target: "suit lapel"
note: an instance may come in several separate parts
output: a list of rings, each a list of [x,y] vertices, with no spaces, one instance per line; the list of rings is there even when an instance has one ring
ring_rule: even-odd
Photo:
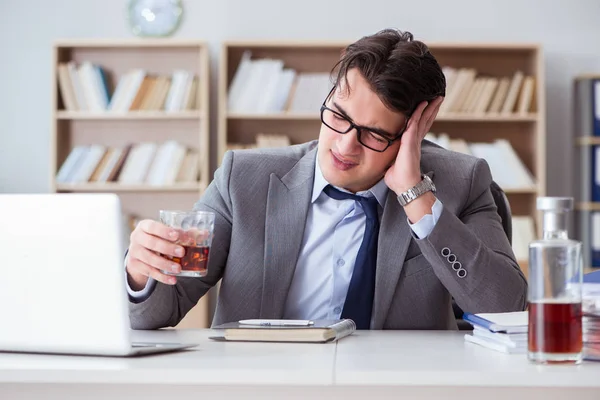
[[[379,230],[379,242],[377,248],[377,274],[375,278],[375,297],[373,303],[373,315],[371,319],[371,329],[382,329],[396,290],[410,241],[413,236],[403,208],[398,201],[394,192],[389,189]],[[434,171],[430,171],[425,174],[433,179]]]
[[[276,174],[271,174],[266,209],[265,242],[263,287],[260,318],[282,318],[287,295],[292,281],[303,238],[305,225],[313,188],[316,148],[307,153],[281,180]]]
[[[411,238],[411,231],[403,207],[399,204],[393,191],[389,190],[381,220],[378,247],[376,278],[372,320],[371,321],[371,329],[382,329],[393,297],[402,268],[405,257]]]

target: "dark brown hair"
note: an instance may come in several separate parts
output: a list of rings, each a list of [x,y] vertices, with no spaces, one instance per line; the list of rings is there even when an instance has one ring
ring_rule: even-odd
[[[341,58],[333,68],[332,73],[336,85],[339,89],[340,81],[345,80],[349,70],[356,68],[371,86],[371,88],[388,108],[410,116],[420,102],[432,100],[438,96],[445,96],[446,81],[440,65],[424,43],[413,39],[412,33],[391,29],[386,29],[372,35],[364,37],[346,47]]]

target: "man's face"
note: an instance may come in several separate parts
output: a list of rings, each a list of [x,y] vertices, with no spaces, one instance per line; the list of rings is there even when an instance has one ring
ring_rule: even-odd
[[[330,184],[354,192],[366,190],[370,188],[380,180],[394,161],[399,150],[400,140],[395,141],[383,152],[377,152],[364,146],[358,141],[355,128],[345,134],[340,134],[322,123],[320,131],[317,157],[323,176]],[[350,87],[350,91],[345,90],[345,83],[330,96],[326,103],[327,107],[345,116],[355,124],[364,127],[372,128],[376,131],[390,133],[390,140],[405,127],[406,117],[400,113],[388,109],[374,92],[370,88],[368,83],[356,69],[348,70],[347,83]]]

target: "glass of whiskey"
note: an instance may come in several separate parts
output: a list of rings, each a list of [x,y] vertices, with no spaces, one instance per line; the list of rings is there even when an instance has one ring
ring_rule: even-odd
[[[160,218],[160,222],[178,231],[178,238],[175,243],[183,247],[185,251],[183,257],[177,257],[166,255],[161,255],[181,265],[181,273],[175,273],[163,270],[162,272],[168,275],[183,277],[203,277],[207,275],[209,255],[214,231],[214,226],[215,214],[211,212],[198,211],[161,210],[159,214]]]

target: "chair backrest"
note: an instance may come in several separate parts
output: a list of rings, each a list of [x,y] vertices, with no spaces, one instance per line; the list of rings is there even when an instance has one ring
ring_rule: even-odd
[[[511,221],[512,215],[509,201],[505,193],[495,181],[493,181],[490,187],[497,209],[497,211],[502,221],[502,225],[510,244],[512,244],[512,223]],[[467,322],[462,320],[463,311],[453,300],[452,304],[454,313],[460,330],[472,330],[472,325]]]
[[[497,207],[497,211],[500,216],[502,220],[502,225],[506,235],[510,243],[512,244],[512,221],[511,223],[512,215],[510,205],[507,197],[505,193],[496,182],[492,181],[492,183],[490,187],[495,203]]]

